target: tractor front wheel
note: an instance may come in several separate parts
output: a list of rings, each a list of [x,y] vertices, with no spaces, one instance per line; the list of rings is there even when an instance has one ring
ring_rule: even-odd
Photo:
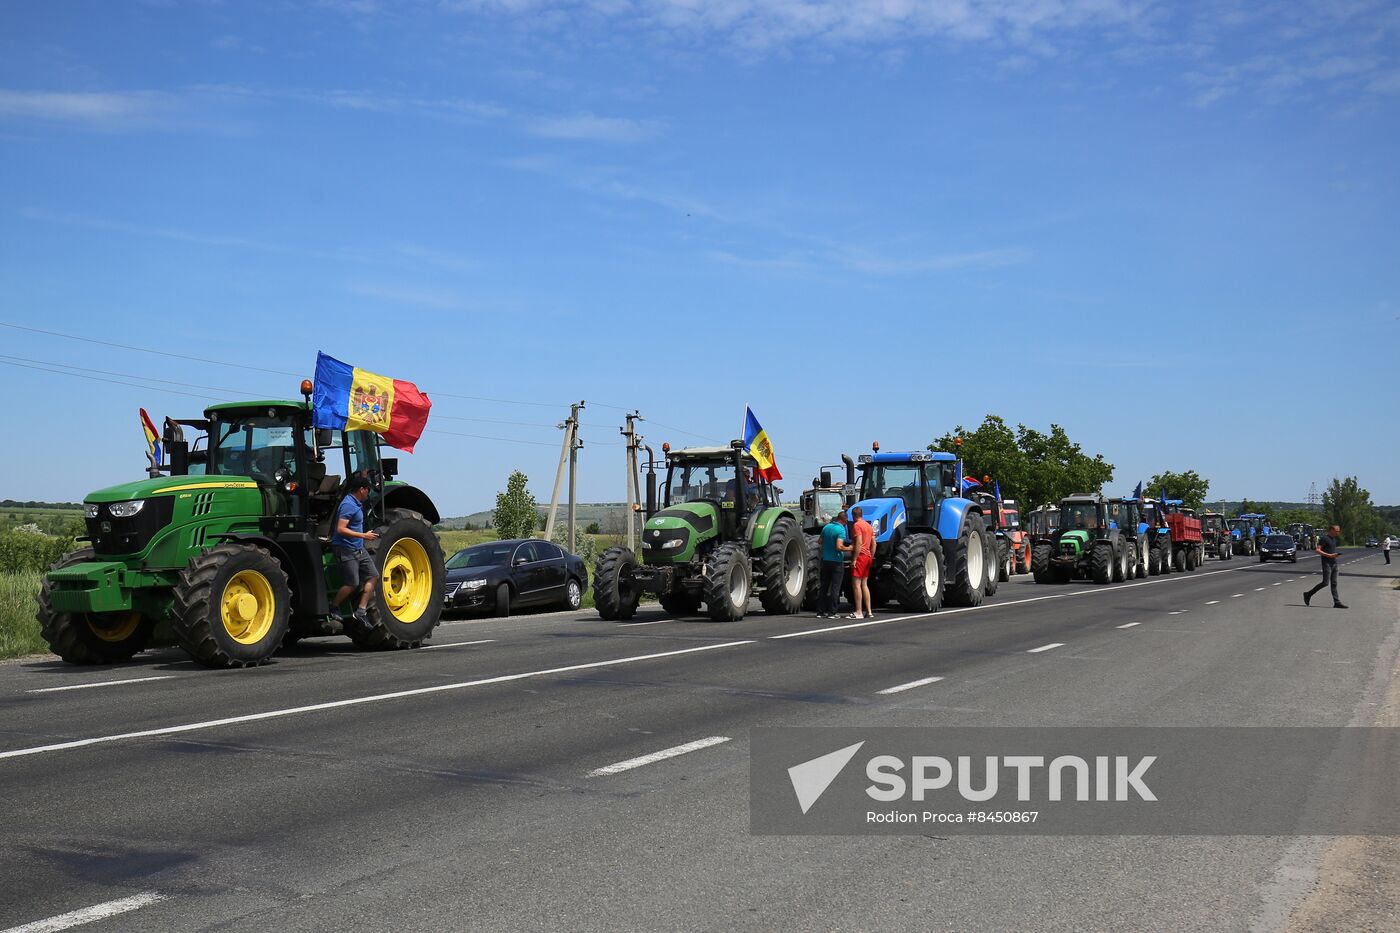
[[[211,548],[190,559],[175,588],[171,622],[177,641],[194,660],[209,667],[247,667],[265,663],[281,645],[289,627],[291,594],[287,574],[269,552],[254,545],[227,543]]]
[[[1038,584],[1046,584],[1058,582],[1057,576],[1051,570],[1051,560],[1053,553],[1053,546],[1048,544],[1036,544],[1032,549],[1031,556],[1031,571],[1034,581]]]
[[[802,602],[802,611],[816,612],[820,606],[820,577],[821,543],[820,535],[804,534],[804,545],[806,560],[806,577]]]
[[[745,615],[750,594],[751,580],[747,549],[738,543],[727,543],[716,548],[709,563],[705,584],[705,601],[711,620],[718,622],[740,621]]]
[[[778,615],[797,613],[802,607],[808,573],[808,556],[802,532],[795,520],[784,515],[773,524],[768,541],[760,555],[759,575],[763,589],[759,598],[766,613]]]
[[[134,612],[100,613],[67,613],[54,610],[51,601],[51,585],[45,575],[38,596],[37,618],[43,636],[53,652],[65,661],[75,664],[100,664],[126,660],[145,649],[150,640],[155,622]],[[93,548],[82,548],[63,556],[49,570],[55,570],[96,559]]]
[[[951,583],[947,595],[949,604],[968,607],[981,605],[986,589],[987,573],[996,573],[995,568],[988,566],[984,542],[986,531],[982,516],[974,513],[967,516],[957,541],[944,542],[945,561]]]
[[[352,638],[362,648],[388,649],[417,648],[430,637],[440,618],[444,603],[446,573],[441,545],[431,526],[421,514],[407,510],[387,510],[385,525],[377,529],[379,538],[367,545],[381,574],[375,594],[366,610],[371,626],[351,628]]]
[[[1107,584],[1113,581],[1115,574],[1114,567],[1115,561],[1111,542],[1099,542],[1093,546],[1090,559],[1090,571],[1091,579],[1097,584]]]
[[[616,546],[606,550],[599,559],[595,571],[593,588],[595,604],[601,618],[607,621],[623,621],[631,619],[636,612],[640,598],[640,592],[636,586],[635,575],[637,564],[633,551],[625,547]]]
[[[997,593],[1001,580],[1006,578],[1001,576],[1002,560],[1002,549],[1004,542],[996,538],[989,529],[985,537],[986,547],[985,556],[986,578],[984,588],[984,597],[990,598]]]
[[[999,559],[998,564],[999,569],[998,576],[998,582],[1009,582],[1010,576],[1014,573],[1013,560],[1009,542],[1003,541],[999,541],[997,546]]]
[[[904,538],[896,548],[893,563],[895,596],[903,609],[915,612],[934,612],[941,608],[945,593],[945,565],[943,551],[937,538],[928,534],[911,534]]]

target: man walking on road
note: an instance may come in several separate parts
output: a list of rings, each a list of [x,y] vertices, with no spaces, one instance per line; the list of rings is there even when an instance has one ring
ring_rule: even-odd
[[[850,511],[853,520],[852,535],[855,553],[852,571],[853,595],[855,612],[854,619],[873,618],[872,600],[869,585],[869,575],[874,553],[874,534],[872,526],[863,519],[863,510],[857,506]]]
[[[363,505],[370,495],[370,481],[361,475],[350,478],[347,492],[338,509],[331,541],[332,549],[340,570],[342,585],[330,603],[334,607],[356,592],[360,593],[359,605],[353,609],[351,617],[364,628],[370,626],[366,610],[373,595],[378,572],[372,560],[365,550],[365,542],[377,540],[378,536],[374,531],[364,532],[364,516]]]
[[[847,534],[840,513],[827,517],[822,532],[819,610],[818,618],[838,618],[841,591],[844,580],[844,563],[843,554],[853,549],[847,542]]]
[[[1390,552],[1392,544],[1392,540],[1389,534],[1386,534],[1383,539],[1381,545],[1382,554],[1387,565],[1391,563],[1390,556]]]
[[[1320,537],[1316,551],[1320,555],[1323,580],[1310,590],[1306,591],[1303,598],[1306,605],[1310,605],[1310,600],[1313,595],[1330,584],[1331,592],[1334,602],[1334,608],[1344,609],[1349,608],[1341,602],[1338,592],[1337,570],[1338,544],[1340,533],[1340,526],[1333,524],[1328,534]]]

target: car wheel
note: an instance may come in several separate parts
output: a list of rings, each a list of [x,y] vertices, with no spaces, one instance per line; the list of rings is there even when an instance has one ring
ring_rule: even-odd
[[[496,592],[494,614],[499,617],[508,617],[510,614],[511,602],[511,596],[509,584],[503,583],[498,586]]]
[[[577,610],[581,607],[582,591],[582,587],[578,580],[570,578],[566,584],[565,591],[564,608],[568,610]]]

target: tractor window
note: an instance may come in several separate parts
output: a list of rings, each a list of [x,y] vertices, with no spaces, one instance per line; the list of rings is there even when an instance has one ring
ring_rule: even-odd
[[[244,415],[210,422],[210,445],[207,469],[208,475],[249,476],[269,484],[274,484],[277,471],[285,468],[294,474],[296,470],[296,448],[298,433],[291,416]]]
[[[1098,529],[1099,525],[1098,506],[1093,503],[1062,504],[1059,528],[1067,530],[1083,529],[1088,530]]]
[[[737,501],[738,484],[733,464],[676,464],[670,468],[667,495],[667,505],[704,500],[718,501],[723,505],[732,508]]]
[[[1003,508],[1002,512],[1005,527],[1016,529],[1020,528],[1019,514],[1018,510]]]
[[[842,495],[838,493],[826,492],[817,493],[817,502],[816,515],[835,515],[843,510],[844,504]]]
[[[903,498],[908,508],[921,508],[923,500],[920,491],[920,485],[924,477],[920,464],[872,464],[865,470],[862,480],[861,499],[880,498]]]

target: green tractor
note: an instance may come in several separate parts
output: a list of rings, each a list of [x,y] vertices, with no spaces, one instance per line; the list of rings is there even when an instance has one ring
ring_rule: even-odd
[[[641,540],[641,562],[627,547],[611,547],[598,559],[594,581],[595,606],[604,620],[630,620],[644,592],[656,595],[664,609],[674,615],[693,615],[704,605],[711,620],[736,621],[745,617],[750,596],[756,594],[768,614],[787,614],[799,612],[812,571],[812,556],[798,516],[780,505],[779,491],[759,475],[756,462],[744,453],[739,440],[726,447],[703,447],[672,451],[664,444],[667,470],[663,509],[657,510],[655,496],[649,493]]]
[[[1061,501],[1058,529],[1047,539],[1037,540],[1032,553],[1032,572],[1036,583],[1064,583],[1076,578],[1091,579],[1100,585],[1134,578],[1138,564],[1134,537],[1115,527],[1109,516],[1109,502],[1098,494],[1082,494],[1067,497]]]
[[[244,667],[265,663],[280,646],[306,636],[331,633],[329,600],[341,584],[327,538],[343,492],[341,476],[366,475],[373,485],[364,527],[378,531],[378,540],[366,543],[382,576],[368,611],[370,626],[347,627],[346,634],[365,648],[417,648],[437,626],[444,601],[445,572],[441,547],[431,527],[440,517],[426,493],[393,479],[398,460],[380,457],[380,437],[372,432],[315,430],[307,381],[302,384],[305,401],[252,401],[212,405],[201,420],[166,421],[164,434],[170,473],[99,490],[85,498],[86,546],[65,556],[46,574],[39,597],[38,621],[53,652],[72,664],[99,664],[127,659],[146,648],[158,621],[168,621],[179,644],[199,663],[212,667]],[[199,429],[208,446],[191,451],[180,425]]]

